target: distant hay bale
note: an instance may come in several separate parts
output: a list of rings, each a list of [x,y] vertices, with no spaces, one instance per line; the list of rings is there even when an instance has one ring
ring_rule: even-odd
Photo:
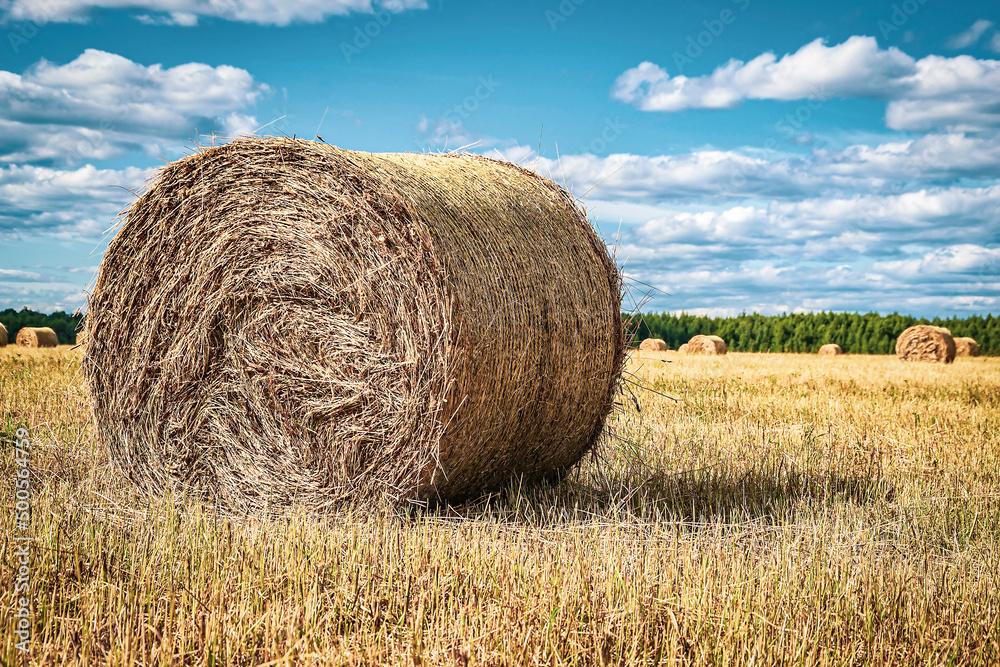
[[[52,329],[48,327],[22,327],[18,332],[16,339],[17,346],[34,348],[45,347],[56,347],[58,344],[58,338],[56,332]]]
[[[8,333],[6,327],[0,322],[0,347],[8,345]]]
[[[699,335],[694,335],[688,342],[686,352],[693,354],[699,354],[722,355],[727,354],[727,347],[724,341],[717,336]]]
[[[917,325],[904,330],[898,338],[895,349],[897,358],[904,361],[918,361],[944,363],[952,363],[956,353],[955,341],[946,329],[929,325]]]
[[[689,352],[689,345],[686,343],[683,344],[678,347],[678,352],[681,353],[685,354]]]
[[[981,347],[975,340],[969,337],[959,337],[954,339],[956,350],[956,357],[966,356],[973,357],[977,357],[980,355]]]
[[[245,139],[204,150],[166,166],[124,215],[123,225],[106,252],[88,305],[83,364],[99,436],[124,474],[150,495],[181,488],[222,507],[252,511],[297,505],[318,510],[358,503],[467,498],[511,482],[556,478],[588,451],[603,432],[625,358],[620,274],[571,194],[518,165],[473,155],[369,154],[300,139]]]
[[[829,343],[821,346],[818,351],[818,354],[823,355],[840,355],[844,354],[842,348],[837,344]]]
[[[707,337],[716,343],[716,346],[719,354],[727,354],[728,350],[727,344],[725,342],[721,337],[714,335],[708,335]]]
[[[646,338],[641,343],[639,347],[639,351],[666,351],[669,349],[665,341],[661,339]]]

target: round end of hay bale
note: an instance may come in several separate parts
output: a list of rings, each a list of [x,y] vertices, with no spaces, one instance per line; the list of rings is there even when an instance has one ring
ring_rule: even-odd
[[[898,358],[904,361],[918,361],[940,363],[950,363],[954,360],[956,352],[955,342],[947,329],[928,325],[917,325],[907,329],[901,333],[897,340],[895,351]]]
[[[690,348],[688,344],[684,343],[685,344],[680,345],[677,352],[685,354],[689,353]]]
[[[148,494],[179,487],[224,507],[250,511],[296,504],[319,509],[357,502],[462,499],[510,482],[553,478],[575,463],[601,435],[625,357],[619,274],[604,245],[567,191],[514,164],[471,155],[369,154],[299,139],[241,139],[168,164],[131,208],[104,257],[88,307],[83,367],[93,401],[98,434],[121,469]]]
[[[724,341],[717,336],[699,335],[695,335],[687,343],[687,352],[697,354],[720,355],[727,354],[727,347]]]
[[[820,347],[817,354],[824,355],[828,355],[832,356],[845,354],[842,349],[838,344],[829,344],[825,344]]]
[[[0,347],[8,345],[8,333],[6,327],[0,322]]]
[[[45,347],[56,347],[58,344],[58,337],[54,330],[48,327],[22,327],[18,332],[16,339],[17,346],[34,348]]]
[[[642,351],[667,351],[668,347],[664,340],[660,339],[647,338],[640,343],[639,350]]]

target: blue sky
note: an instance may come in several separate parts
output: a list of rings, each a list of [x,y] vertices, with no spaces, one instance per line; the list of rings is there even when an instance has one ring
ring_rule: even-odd
[[[182,156],[192,145],[249,133],[294,135],[366,151],[436,151],[463,148],[520,162],[568,186],[583,202],[628,275],[658,288],[644,308],[717,314],[826,310],[898,312],[926,316],[1000,313],[1000,15],[996,2],[770,2],[743,0],[700,2],[570,0],[502,3],[419,0],[0,0],[0,307],[73,310],[81,304],[116,216],[163,162]]]

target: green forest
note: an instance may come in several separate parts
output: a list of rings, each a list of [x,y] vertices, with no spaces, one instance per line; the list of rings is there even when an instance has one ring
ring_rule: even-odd
[[[736,317],[710,317],[685,314],[676,315],[664,313],[626,316],[630,323],[630,332],[635,332],[634,345],[649,337],[663,339],[671,349],[676,349],[696,334],[717,335],[724,339],[732,351],[814,352],[825,343],[837,343],[845,352],[860,354],[893,354],[898,335],[905,329],[916,324],[931,324],[948,328],[954,336],[972,337],[980,344],[982,354],[997,354],[1000,349],[1000,318],[989,315],[964,318],[930,319],[894,314],[890,315],[821,312],[815,313],[773,315],[743,314]]]
[[[896,337],[907,327],[917,324],[932,324],[949,328],[954,336],[969,336],[981,344],[982,354],[1000,354],[1000,318],[992,315],[965,318],[929,319],[893,314],[889,315],[821,312],[816,313],[772,315],[742,314],[736,317],[712,317],[681,314],[653,313],[626,317],[636,345],[647,337],[662,338],[671,349],[675,349],[697,334],[713,334],[722,337],[732,351],[814,352],[824,343],[838,343],[846,352],[860,354],[893,354]],[[44,314],[25,309],[18,311],[7,309],[0,312],[0,322],[8,329],[8,341],[13,343],[20,328],[26,326],[49,327],[56,331],[61,345],[75,343],[76,332],[82,316],[59,312]]]
[[[0,322],[6,327],[8,334],[8,342],[14,344],[18,331],[23,327],[51,327],[56,333],[60,344],[75,344],[77,327],[82,319],[82,315],[71,315],[61,311],[50,314],[42,314],[25,308],[19,311],[8,309],[0,311]]]

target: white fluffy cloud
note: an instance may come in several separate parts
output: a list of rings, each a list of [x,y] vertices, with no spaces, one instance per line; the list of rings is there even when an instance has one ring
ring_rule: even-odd
[[[663,269],[643,274],[642,279],[667,292],[670,296],[656,295],[645,310],[669,310],[728,317],[743,312],[775,313],[826,310],[966,316],[996,311],[1000,304],[1000,277],[995,273],[990,277],[939,271],[935,252],[909,261],[925,265],[917,280],[896,275],[894,266],[872,264],[867,266],[790,264],[732,265],[700,270],[683,270]],[[998,251],[983,248],[947,249],[944,254],[959,256],[968,253],[978,256],[993,256]],[[633,289],[635,299],[644,296],[643,287],[637,284]]]
[[[665,212],[631,227],[625,238],[637,260],[644,265],[658,263],[664,251],[671,252],[682,245],[692,261],[714,261],[720,258],[802,260],[840,263],[852,257],[880,258],[958,244],[990,245],[1000,241],[994,221],[1000,216],[1000,185],[987,188],[943,188],[906,193],[889,197],[854,197],[838,199],[810,199],[792,202],[772,202],[765,206],[737,206],[719,210]],[[605,207],[613,211],[614,204]]]
[[[764,312],[825,309],[955,313],[987,312],[1000,306],[1000,237],[995,222],[1000,214],[1000,185],[984,188],[935,188],[886,197],[817,198],[704,211],[668,211],[626,228],[615,245],[627,273],[670,294],[653,296],[652,308],[723,313],[757,310]]]
[[[296,22],[314,23],[323,21],[330,16],[382,11],[397,13],[405,10],[426,8],[426,0],[322,0],[0,0],[3,21],[29,20],[37,22],[84,22],[94,8],[132,10],[155,13],[138,13],[135,18],[147,24],[165,23],[184,26],[194,26],[202,16],[234,21],[281,26]]]
[[[133,198],[131,191],[140,189],[150,172],[135,168],[120,169],[98,169],[90,165],[73,170],[63,170],[27,165],[0,168],[0,236],[8,239],[39,235],[71,239],[99,239]]]
[[[592,197],[647,203],[704,198],[740,199],[755,198],[800,199],[822,194],[837,196],[847,193],[877,193],[892,194],[924,186],[951,183],[962,180],[981,181],[1000,178],[1000,135],[975,136],[952,134],[929,134],[919,138],[887,142],[875,145],[859,144],[837,150],[817,149],[806,155],[791,155],[772,150],[704,150],[674,155],[646,156],[627,154],[614,154],[604,157],[592,155],[564,155],[559,159],[535,158],[529,148],[508,149],[503,153],[507,158],[527,165],[561,183],[565,180],[571,191],[579,197],[592,188]]]
[[[961,279],[971,276],[987,279],[992,271],[994,279],[1000,279],[995,269],[1000,265],[1000,248],[988,248],[970,244],[960,244],[944,248],[932,250],[921,256],[908,259],[874,263],[869,266],[869,271],[881,274],[909,284],[917,283],[936,282],[949,277]],[[976,281],[970,287],[978,287],[980,281]]]
[[[90,159],[104,159],[137,149],[155,153],[163,144],[192,141],[196,129],[202,132],[244,132],[256,124],[256,118],[244,112],[270,91],[266,85],[256,82],[246,70],[230,66],[189,63],[167,68],[157,64],[145,66],[118,55],[89,48],[73,61],[61,66],[43,59],[20,74],[0,70],[0,162],[61,162],[71,164]]]
[[[894,130],[926,130],[934,128],[971,130],[1000,127],[1000,61],[977,59],[963,55],[950,58],[933,55],[917,60],[896,48],[880,49],[874,37],[853,36],[841,44],[830,46],[818,39],[781,58],[772,53],[765,53],[747,62],[733,59],[704,76],[688,77],[681,75],[671,77],[665,69],[651,62],[645,62],[619,75],[612,90],[613,97],[647,111],[673,112],[689,109],[731,109],[749,99],[786,101],[807,99],[823,101],[832,97],[878,99],[887,101],[886,124]]]

